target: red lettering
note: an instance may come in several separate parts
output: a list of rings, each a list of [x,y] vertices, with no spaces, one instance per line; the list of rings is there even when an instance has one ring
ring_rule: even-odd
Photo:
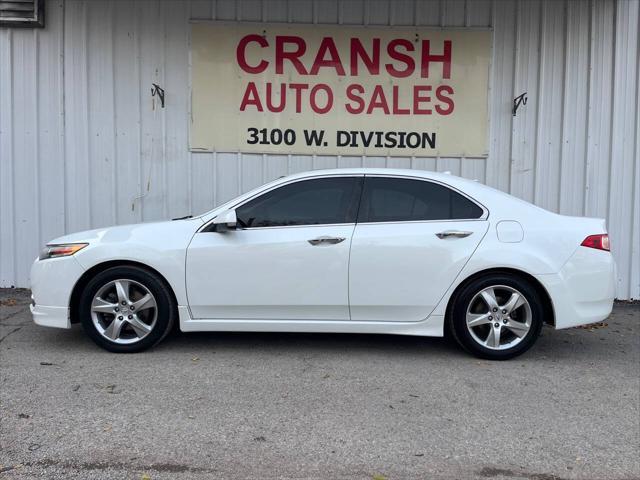
[[[245,111],[246,107],[252,105],[256,107],[259,112],[263,112],[263,109],[256,86],[254,82],[249,82],[246,89],[240,105],[240,111]]]
[[[445,103],[449,108],[444,108],[440,105],[435,105],[435,111],[441,115],[447,115],[451,114],[454,110],[454,103],[453,99],[445,95],[442,95],[441,92],[446,91],[449,95],[453,95],[454,91],[452,87],[447,85],[440,85],[436,90],[436,98],[441,102]]]
[[[371,75],[378,75],[380,71],[380,39],[375,37],[372,41],[372,56],[369,56],[366,51],[360,40],[356,38],[350,38],[350,72],[351,76],[358,76],[358,58],[360,58]]]
[[[275,58],[276,66],[276,74],[283,74],[283,64],[285,59],[290,61],[299,74],[304,75],[308,74],[299,57],[303,56],[306,51],[306,43],[302,38],[294,36],[276,36]],[[295,51],[286,51],[284,47],[288,44],[292,44],[296,46]]]
[[[399,69],[389,62],[384,66],[389,74],[395,77],[401,78],[409,76],[415,71],[415,61],[411,56],[398,51],[398,47],[401,47],[410,52],[414,51],[414,46],[409,40],[403,39],[395,39],[390,41],[387,47],[387,52],[389,57],[405,64],[407,66],[403,69]]]
[[[262,36],[254,34],[250,34],[242,38],[239,42],[236,51],[237,64],[246,72],[249,73],[256,74],[264,72],[268,66],[268,61],[262,60],[254,67],[249,65],[246,60],[246,47],[251,42],[256,42],[263,48],[268,46],[267,40]]]
[[[310,73],[310,75],[317,75],[320,68],[327,67],[333,67],[336,71],[337,75],[344,76],[345,72],[340,57],[333,39],[329,37],[324,37],[322,40],[312,66]],[[329,53],[329,59],[325,59],[326,53]]]
[[[430,109],[421,107],[421,103],[427,103],[431,101],[431,97],[427,95],[421,95],[424,93],[429,93],[433,88],[429,85],[415,85],[413,88],[413,114],[421,114],[430,115],[433,111]]]
[[[410,108],[399,108],[399,86],[395,85],[393,87],[393,95],[392,110],[394,115],[406,115],[410,114]]]
[[[291,83],[290,85],[289,83],[289,88],[295,91],[295,103],[296,113],[301,113],[301,99],[302,91],[308,89],[310,85],[306,84]]]
[[[363,86],[359,84],[352,84],[347,87],[346,91],[346,95],[348,99],[358,104],[357,108],[348,103],[344,105],[348,112],[352,114],[359,114],[363,112],[365,107],[365,102],[358,94],[362,95],[365,91]]]
[[[333,104],[333,95],[332,91],[328,85],[324,84],[318,84],[311,89],[310,94],[310,103],[311,107],[314,112],[319,114],[323,114],[327,112],[332,108]],[[327,102],[324,108],[319,107],[316,99],[318,91],[325,90],[327,97]]]
[[[367,111],[367,114],[371,114],[375,108],[382,108],[385,114],[390,114],[384,91],[381,85],[376,85],[373,92]]]
[[[442,79],[449,79],[451,76],[452,43],[450,40],[444,40],[444,53],[441,55],[431,55],[430,50],[430,40],[423,40],[422,43],[421,70],[421,78],[429,78],[429,67],[430,63],[443,63],[443,70]]]
[[[273,95],[272,90],[272,83],[270,82],[266,84],[266,97],[267,109],[271,112],[279,113],[283,111],[286,105],[286,84],[281,82],[280,86],[280,104],[277,106],[273,105],[272,98]]]

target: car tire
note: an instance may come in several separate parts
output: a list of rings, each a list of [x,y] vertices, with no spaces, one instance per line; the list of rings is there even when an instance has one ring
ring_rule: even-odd
[[[171,330],[177,316],[177,310],[173,296],[168,286],[160,276],[143,268],[132,266],[116,266],[100,272],[88,282],[80,297],[78,312],[81,323],[88,336],[99,346],[109,351],[119,353],[133,353],[143,351],[154,346],[164,339]]]
[[[448,331],[460,346],[477,357],[493,360],[507,360],[522,354],[533,346],[539,336],[544,320],[545,309],[540,294],[530,282],[516,275],[508,274],[490,274],[473,280],[467,284],[455,295],[448,320]]]

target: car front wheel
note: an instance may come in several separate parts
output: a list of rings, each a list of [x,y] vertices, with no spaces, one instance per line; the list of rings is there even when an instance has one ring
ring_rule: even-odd
[[[517,276],[505,274],[482,277],[471,282],[460,291],[456,297],[449,321],[453,336],[462,347],[478,357],[495,360],[506,360],[522,354],[532,346],[538,338],[543,323],[544,309],[539,293],[529,282]]]
[[[86,332],[95,343],[109,351],[121,353],[130,353],[142,351],[159,343],[170,332],[175,316],[175,308],[172,296],[162,279],[155,274],[142,268],[131,266],[117,266],[101,272],[89,281],[80,298],[79,311],[81,322]]]

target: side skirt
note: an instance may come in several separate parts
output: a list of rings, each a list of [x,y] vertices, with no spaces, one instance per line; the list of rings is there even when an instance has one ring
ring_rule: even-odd
[[[390,334],[438,337],[443,337],[444,316],[438,315],[433,315],[423,321],[417,322],[341,321],[297,320],[289,320],[285,321],[275,320],[235,319],[231,320],[219,319],[191,319],[187,307],[179,307],[180,327],[182,332],[215,331],[266,332],[340,333]]]

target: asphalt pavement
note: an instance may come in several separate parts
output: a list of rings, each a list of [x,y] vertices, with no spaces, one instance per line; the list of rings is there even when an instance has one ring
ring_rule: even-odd
[[[79,325],[67,331],[33,325],[28,309],[29,295],[26,290],[0,290],[0,479],[275,479],[514,479],[539,480],[640,478],[640,304],[618,303],[611,317],[598,327],[555,331],[546,327],[536,346],[524,355],[507,363],[474,359],[442,339],[376,335],[214,333],[175,334],[151,351],[133,355],[116,355],[101,350],[86,337]]]

